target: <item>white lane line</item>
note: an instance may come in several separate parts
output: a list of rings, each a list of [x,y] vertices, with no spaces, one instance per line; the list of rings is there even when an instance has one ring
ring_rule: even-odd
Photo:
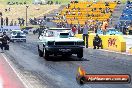
[[[2,55],[11,68],[20,80],[26,88],[32,88],[32,87],[27,85],[28,81],[27,80],[23,80],[19,73],[18,73],[10,63],[5,55],[3,53],[0,55]]]
[[[3,81],[1,77],[0,78],[0,88],[3,88]]]

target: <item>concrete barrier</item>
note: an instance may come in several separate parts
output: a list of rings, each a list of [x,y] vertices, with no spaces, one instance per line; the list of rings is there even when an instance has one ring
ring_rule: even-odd
[[[115,51],[122,52],[126,52],[126,42],[122,35],[99,35],[102,40],[103,49],[105,49]],[[93,47],[93,40],[96,34],[89,34],[89,36],[88,43],[89,47]],[[82,34],[81,34],[74,35],[78,38],[81,38],[82,40]]]

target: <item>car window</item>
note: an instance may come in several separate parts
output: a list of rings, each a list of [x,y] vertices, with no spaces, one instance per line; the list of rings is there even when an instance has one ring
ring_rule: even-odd
[[[24,35],[26,33],[22,32],[20,34]]]
[[[69,33],[60,33],[59,37],[62,38],[68,38],[69,37]]]
[[[53,37],[54,36],[54,32],[51,31],[47,31],[45,34],[46,37]]]
[[[13,31],[12,34],[15,35],[18,33],[15,31]]]
[[[67,32],[69,33],[69,37],[74,37],[74,35],[71,31]]]
[[[18,34],[18,33],[23,35],[24,34],[26,33],[19,31],[12,31],[11,33],[14,35]]]

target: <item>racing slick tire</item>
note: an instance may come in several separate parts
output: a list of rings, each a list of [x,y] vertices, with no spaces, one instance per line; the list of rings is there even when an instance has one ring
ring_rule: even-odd
[[[81,77],[79,81],[80,85],[86,84],[85,83],[85,79],[86,81],[85,77]]]
[[[82,49],[77,53],[77,57],[81,59],[83,56],[83,49]]]
[[[44,48],[43,51],[43,56],[46,60],[50,60],[49,57],[48,51]]]
[[[76,80],[79,85],[81,85],[85,84],[86,78],[84,77],[80,77],[82,76],[78,77],[80,76],[76,77]]]
[[[43,57],[43,52],[39,49],[39,45],[38,48],[38,53],[40,57]]]

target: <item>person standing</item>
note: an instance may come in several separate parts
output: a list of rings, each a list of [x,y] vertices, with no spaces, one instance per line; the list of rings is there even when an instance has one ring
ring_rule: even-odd
[[[104,21],[102,27],[103,35],[106,35],[106,33],[108,25],[108,20],[106,21]]]
[[[88,33],[89,27],[86,21],[85,24],[83,28],[83,39],[85,43],[86,41],[85,45],[87,49],[88,47]]]
[[[22,17],[22,26],[24,26],[25,21]]]
[[[70,26],[66,20],[65,24],[66,28],[70,28]]]
[[[130,25],[129,27],[128,25],[129,35],[132,35],[132,25]]]
[[[72,32],[74,36],[75,35],[77,30],[76,26],[75,24],[72,28]]]
[[[17,22],[15,20],[14,25],[15,26],[17,26]]]
[[[70,28],[74,27],[73,26],[72,21],[70,24]]]
[[[128,34],[125,32],[127,32],[127,28],[126,25],[124,25],[123,30],[122,34],[123,33],[124,35]]]
[[[0,16],[2,16],[2,12],[0,12]]]
[[[6,17],[6,26],[8,26],[8,17]]]
[[[3,17],[1,17],[1,28],[3,25],[3,21],[4,23]]]
[[[9,50],[8,41],[9,43],[10,39],[6,34],[6,32],[3,32],[3,35],[0,36],[1,37],[0,40],[2,42],[1,45],[2,54],[5,47],[5,51],[8,45],[8,49],[6,50]]]
[[[79,22],[78,21],[77,30],[77,34],[81,34],[81,27]]]
[[[43,28],[39,28],[38,31],[38,36],[39,34],[38,39],[41,35],[43,30],[41,29]]]
[[[10,26],[13,26],[13,18],[10,24]]]
[[[46,20],[46,15],[44,15],[44,20]]]
[[[94,25],[94,32],[97,33],[98,29],[98,25]]]

